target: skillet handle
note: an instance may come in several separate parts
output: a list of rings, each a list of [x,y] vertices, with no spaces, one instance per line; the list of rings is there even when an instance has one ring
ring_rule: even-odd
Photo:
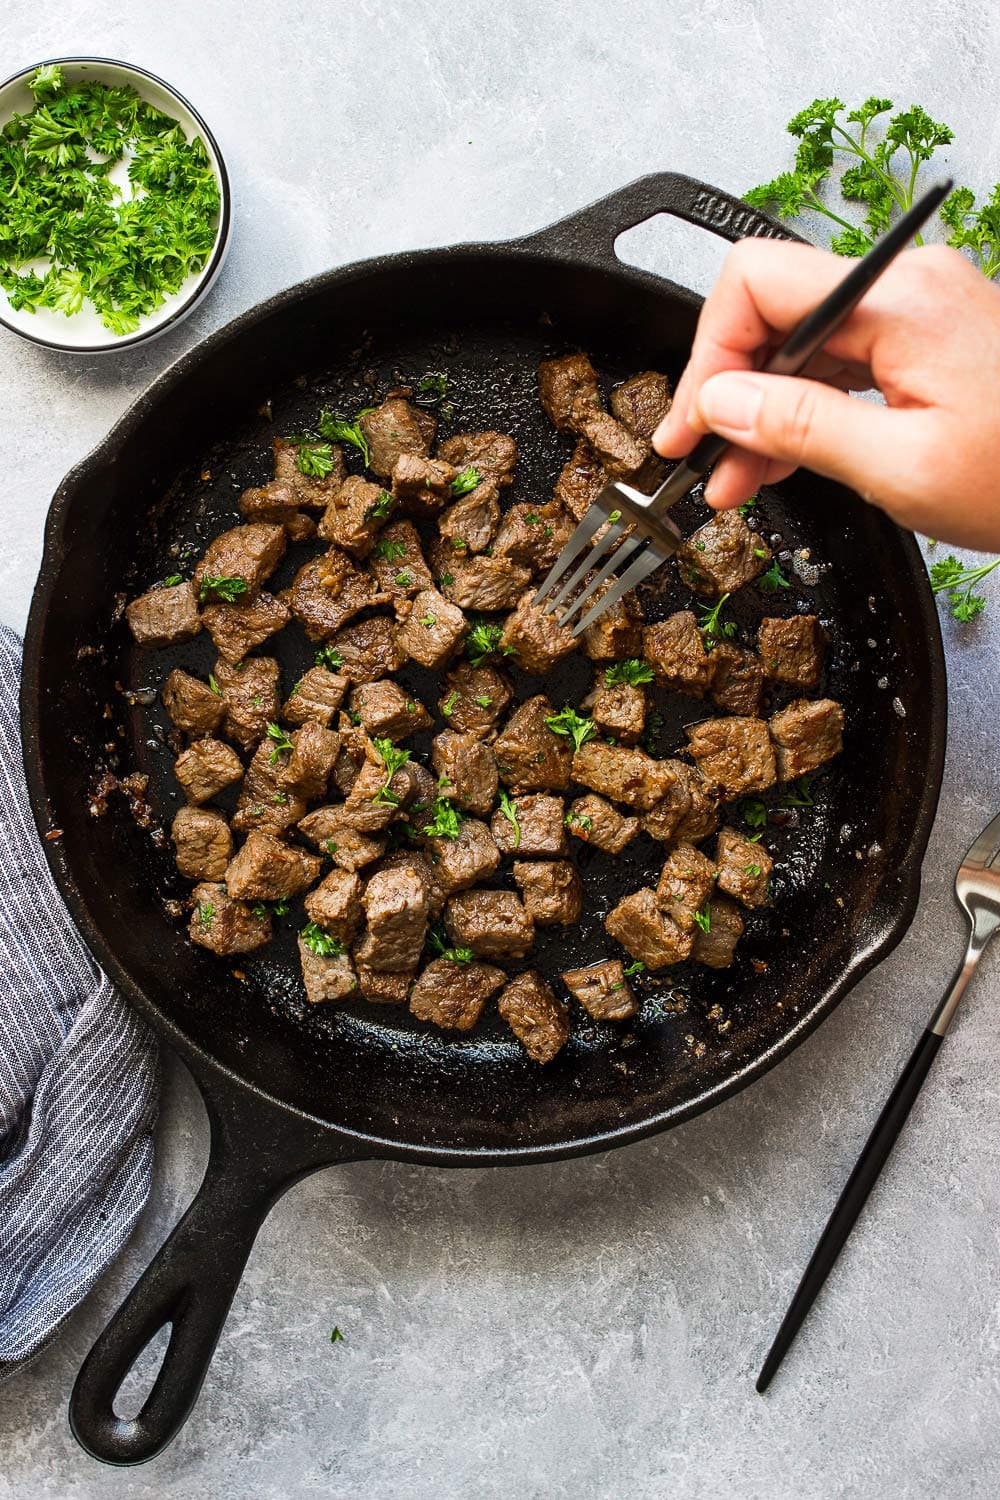
[[[325,1165],[355,1159],[362,1155],[328,1130],[279,1111],[215,1074],[210,1087],[202,1088],[211,1123],[211,1149],[204,1179],[191,1205],[96,1342],[82,1366],[70,1400],[69,1421],[75,1438],[92,1457],[112,1465],[134,1465],[156,1457],[178,1433],[194,1406],[260,1225],[277,1199],[298,1180]],[[169,1324],[169,1343],[154,1384],[138,1415],[129,1420],[116,1415],[113,1402],[138,1355]]]
[[[731,242],[752,236],[802,241],[802,237],[768,215],[728,193],[683,174],[666,172],[647,175],[538,232],[512,242],[518,248],[548,250],[555,254],[616,266],[615,241],[624,231],[662,212],[705,228]]]

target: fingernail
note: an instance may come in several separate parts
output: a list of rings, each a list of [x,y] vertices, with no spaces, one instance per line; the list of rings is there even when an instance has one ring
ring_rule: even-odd
[[[728,433],[749,432],[754,428],[763,399],[763,392],[759,383],[750,376],[735,372],[716,375],[705,382],[698,394],[699,414],[713,431]]]

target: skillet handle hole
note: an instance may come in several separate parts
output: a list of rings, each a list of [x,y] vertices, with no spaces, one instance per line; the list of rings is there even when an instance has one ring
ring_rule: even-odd
[[[714,283],[730,247],[727,242],[705,232],[703,227],[665,213],[659,213],[620,234],[614,241],[615,256],[625,264],[666,277],[705,296]]]
[[[173,1322],[166,1322],[152,1337],[138,1354],[126,1373],[113,1399],[113,1412],[118,1419],[131,1422],[138,1418],[152,1392],[162,1367],[173,1332]]]

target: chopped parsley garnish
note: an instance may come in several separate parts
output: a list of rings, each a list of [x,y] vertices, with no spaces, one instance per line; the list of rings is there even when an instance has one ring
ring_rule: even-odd
[[[472,962],[474,956],[470,947],[452,947],[448,945],[447,936],[442,927],[438,923],[429,927],[427,933],[427,946],[438,956],[457,964],[468,964]]]
[[[343,658],[340,651],[330,645],[325,645],[316,651],[314,659],[317,666],[322,666],[332,672],[343,666]]]
[[[518,810],[517,803],[502,787],[499,791],[499,809],[502,815],[512,826],[514,830],[514,840],[513,847],[516,849],[520,847],[521,837],[521,830],[518,818]]]
[[[322,845],[323,851],[332,859],[338,849],[337,843],[331,838],[324,841]]]
[[[365,467],[369,467],[371,456],[369,444],[359,425],[359,418],[372,408],[364,409],[353,421],[338,413],[333,413],[324,407],[317,418],[317,427],[321,436],[329,442],[346,443],[356,448],[361,454]]]
[[[210,672],[208,676],[208,685],[213,694],[220,697],[222,696],[221,690],[213,673]]]
[[[323,930],[317,923],[310,921],[301,931],[300,935],[305,944],[311,951],[319,956],[328,957],[338,957],[345,953],[345,944]]]
[[[766,592],[775,592],[780,589],[790,587],[790,583],[783,573],[777,562],[773,562],[770,568],[756,580],[757,585]]]
[[[437,618],[433,612],[428,611],[426,615],[418,618],[418,623],[428,628],[432,627],[436,624]]]
[[[752,878],[758,878],[762,873],[762,867],[756,864],[750,864],[745,867],[745,873]]]
[[[583,745],[597,735],[597,727],[592,718],[580,715],[572,708],[567,706],[559,713],[545,718],[546,725],[553,732],[572,741],[575,752]]]
[[[199,601],[204,604],[211,598],[219,599],[231,603],[248,591],[247,581],[241,577],[202,575],[199,586]]]
[[[387,772],[386,781],[372,799],[377,802],[386,802],[398,807],[400,799],[396,794],[390,791],[390,784],[394,775],[410,760],[410,751],[397,749],[388,738],[375,737],[372,742]]]
[[[413,583],[413,576],[408,570],[404,570],[395,575],[394,581],[400,587],[405,589],[411,587]]]
[[[481,481],[480,473],[472,465],[458,473],[451,485],[451,494],[457,498],[463,496],[477,488]]]
[[[442,416],[449,417],[451,413],[450,405],[446,410],[441,405],[446,399],[449,393],[449,381],[446,374],[438,372],[427,372],[417,383],[415,390],[415,400],[418,405],[429,408],[441,407]]]
[[[301,473],[311,478],[325,478],[333,469],[333,452],[329,443],[318,440],[311,434],[291,435],[287,440],[296,446],[296,466]]]
[[[267,736],[275,742],[269,757],[271,764],[276,763],[282,752],[294,750],[294,746],[284,730],[277,723],[269,722],[266,729]]]
[[[607,519],[609,525],[616,525],[621,519],[622,512],[618,509],[615,509],[609,514]]]
[[[199,903],[196,909],[198,920],[201,926],[210,926],[215,914],[215,908],[213,903],[209,902],[205,903]]]
[[[605,670],[605,682],[608,687],[620,684],[638,686],[652,681],[654,676],[653,669],[648,663],[639,659],[631,658],[614,663]]]
[[[352,709],[347,709],[347,716],[351,724],[356,727],[360,725],[362,721],[360,713]]]
[[[530,526],[541,524],[541,518],[535,511],[530,511],[524,514],[524,522]]]
[[[163,579],[156,587],[167,588],[173,587],[183,582],[183,576],[180,574],[173,574]]]
[[[659,710],[654,710],[647,720],[646,726],[641,738],[641,744],[648,754],[654,755],[657,738],[665,722],[665,715]]]
[[[711,926],[711,911],[710,906],[706,905],[700,910],[694,913],[694,920],[702,931],[706,934],[710,932]]]
[[[982,613],[986,605],[986,597],[974,591],[975,585],[1000,565],[1000,557],[978,567],[967,567],[952,555],[933,563],[930,572],[931,586],[935,595],[946,591],[951,616],[959,622],[967,623]]]
[[[460,695],[456,689],[445,699],[441,706],[441,712],[444,717],[449,717],[452,713]]]
[[[573,829],[577,829],[583,831],[587,831],[591,829],[593,825],[593,820],[588,816],[570,811],[566,816],[564,820],[565,825]]]
[[[462,818],[460,813],[446,797],[438,797],[435,801],[433,809],[433,820],[423,826],[422,833],[430,837],[442,837],[454,840],[459,837]]]
[[[706,605],[698,605],[701,615],[699,627],[702,634],[706,651],[711,651],[715,645],[734,636],[737,628],[735,621],[721,621],[721,611],[731,595],[727,592],[721,596],[715,605],[710,608]]]
[[[345,1341],[344,1336],[339,1327],[334,1327],[331,1334],[331,1343]]]
[[[643,961],[637,960],[623,968],[624,975],[630,977],[642,972],[647,968]]]
[[[387,519],[395,504],[395,498],[388,490],[380,489],[377,501],[367,508],[364,514],[364,520]]]
[[[405,556],[406,546],[403,542],[393,539],[382,537],[375,543],[372,556],[382,558],[390,562],[396,561]]]
[[[740,515],[746,517],[757,504],[758,496],[755,494],[746,501],[742,503],[737,507]]]
[[[814,801],[811,786],[811,777],[804,775],[791,785],[780,800],[780,805],[787,807],[797,807],[814,806]]]
[[[474,700],[476,704],[485,709],[491,707],[493,701],[491,697],[487,695],[477,695]]]
[[[289,901],[283,899],[271,904],[260,902],[251,905],[251,913],[256,919],[261,919],[270,914],[277,916],[286,915],[289,909]]]
[[[501,651],[500,641],[503,631],[502,625],[485,621],[478,621],[472,625],[465,642],[465,651],[472,667],[479,667],[486,658]],[[503,654],[510,654],[509,648],[503,648]]]
[[[442,587],[446,588],[451,586],[455,582],[454,575],[446,573],[440,576],[439,581]]]
[[[767,809],[764,803],[758,799],[747,799],[740,804],[740,813],[747,826],[754,829],[761,829],[767,824]]]

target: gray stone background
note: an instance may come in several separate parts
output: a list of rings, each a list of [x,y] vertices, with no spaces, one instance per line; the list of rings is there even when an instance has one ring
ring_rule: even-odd
[[[757,1497],[994,1496],[1000,1487],[999,1044],[991,1011],[1000,954],[989,956],[881,1185],[808,1327],[767,1399],[754,1394],[751,1380],[830,1206],[914,1038],[962,952],[963,926],[950,894],[955,861],[997,802],[1000,587],[988,613],[973,629],[947,625],[951,726],[946,779],[917,921],[900,947],[795,1055],[747,1092],[673,1133],[606,1156],[517,1171],[432,1171],[388,1163],[333,1169],[293,1189],[265,1224],[196,1412],[173,1449],[142,1471],[106,1471],[75,1448],[64,1417],[73,1377],[92,1340],[191,1197],[207,1154],[203,1113],[187,1076],[169,1063],[151,1204],[128,1250],[48,1350],[0,1393],[1,1500],[354,1497]],[[229,263],[205,308],[148,350],[101,361],[61,358],[0,336],[0,427],[3,443],[0,615],[21,627],[40,555],[45,506],[59,478],[170,359],[258,299],[317,270],[376,252],[527,232],[654,168],[676,168],[737,192],[786,163],[785,120],[818,93],[918,101],[957,130],[949,157],[960,178],[981,191],[1000,177],[1000,9],[989,0],[847,1],[827,9],[786,0],[554,0],[411,0],[406,4],[178,0],[111,7],[84,0],[8,0],[0,15],[3,71],[52,55],[88,52],[134,60],[173,81],[201,108],[221,140],[235,183],[235,237]],[[625,237],[621,254],[707,290],[724,250],[702,231],[658,221]]]

